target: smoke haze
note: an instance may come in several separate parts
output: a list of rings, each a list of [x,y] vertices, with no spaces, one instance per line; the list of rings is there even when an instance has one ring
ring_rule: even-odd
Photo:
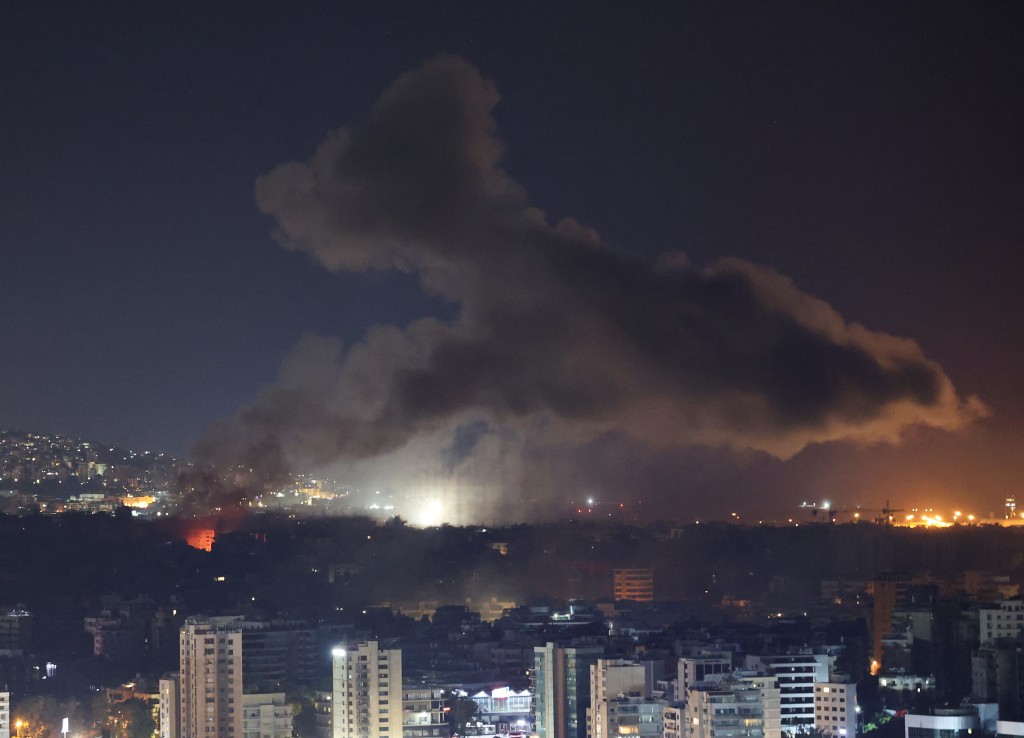
[[[212,462],[254,466],[272,477],[290,469],[333,468],[354,484],[399,487],[426,500],[443,499],[444,516],[452,522],[520,519],[544,514],[580,494],[579,483],[599,484],[585,467],[588,451],[605,448],[604,458],[664,457],[702,447],[714,454],[764,454],[786,460],[811,444],[897,442],[910,427],[956,430],[988,411],[977,397],[960,398],[948,376],[912,341],[849,323],[825,302],[804,292],[772,268],[730,258],[702,268],[673,252],[653,264],[605,244],[594,231],[571,219],[552,225],[501,166],[502,147],[491,112],[500,99],[493,85],[466,61],[444,55],[399,78],[385,91],[364,123],[332,132],[307,161],[282,163],[256,182],[258,206],[276,222],[274,237],[284,248],[302,252],[332,271],[398,270],[416,275],[424,291],[458,306],[451,322],[427,317],[406,326],[373,326],[362,341],[346,348],[336,339],[306,335],[284,362],[279,382],[265,389],[253,403],[208,432],[196,452]]]

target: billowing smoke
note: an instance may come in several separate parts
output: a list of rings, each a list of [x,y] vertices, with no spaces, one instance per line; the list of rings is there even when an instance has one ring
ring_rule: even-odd
[[[365,123],[331,133],[307,162],[282,163],[255,184],[259,208],[277,221],[274,237],[287,249],[302,251],[332,271],[398,270],[416,274],[424,290],[459,307],[453,321],[425,318],[405,327],[378,326],[345,351],[337,340],[306,336],[285,363],[279,383],[266,389],[254,403],[211,431],[200,447],[213,458],[273,469],[339,464],[358,479],[400,470],[403,482],[458,479],[471,495],[550,497],[531,459],[551,459],[601,438],[614,437],[657,450],[695,446],[753,449],[786,459],[810,444],[830,441],[893,442],[911,425],[955,430],[986,410],[978,398],[961,399],[940,367],[926,358],[917,343],[848,323],[833,309],[769,268],[729,258],[702,269],[673,252],[654,264],[605,245],[593,231],[571,219],[552,225],[501,167],[502,148],[491,113],[500,98],[491,83],[467,62],[445,55],[398,79],[385,91]]]

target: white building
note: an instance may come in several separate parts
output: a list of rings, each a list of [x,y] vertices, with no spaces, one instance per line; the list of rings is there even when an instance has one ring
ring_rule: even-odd
[[[903,691],[907,690],[920,692],[927,691],[934,691],[935,687],[935,680],[934,676],[926,676],[903,674],[886,674],[879,676],[879,687],[885,689],[890,689],[899,691]]]
[[[778,690],[771,686],[774,682],[764,677],[764,687],[733,680],[724,681],[717,685],[706,683],[690,690],[686,703],[683,724],[685,738],[781,738],[778,714],[771,709],[766,710],[766,703],[777,711],[778,699]]]
[[[651,663],[641,664],[626,660],[610,659],[600,659],[590,667],[590,705],[587,709],[587,738],[608,738],[619,734],[612,732],[610,711],[618,711],[620,706],[611,704],[621,698],[643,698],[650,697],[653,686],[653,673],[650,667]],[[660,727],[660,706],[658,721]]]
[[[0,738],[10,738],[10,692],[0,692]]]
[[[284,693],[255,693],[243,695],[241,704],[243,713],[243,738],[292,738],[292,705],[287,702]]]
[[[732,672],[732,655],[728,652],[709,652],[702,654],[680,658],[678,662],[678,670],[676,699],[685,702],[687,691],[697,684],[720,681]]]
[[[685,706],[678,702],[668,704],[664,705],[662,712],[663,738],[682,738],[686,735],[685,716]]]
[[[243,678],[242,673],[242,629],[239,617],[218,617],[214,618],[189,618],[179,632],[180,671],[179,676],[180,716],[179,726],[180,738],[238,738],[243,734],[242,709]]]
[[[170,675],[159,680],[158,734],[159,738],[180,738],[180,701],[179,680],[177,675]]]
[[[632,738],[663,738],[663,710],[666,704],[664,700],[638,696],[625,696],[611,699],[604,702],[600,711],[595,714],[595,734],[618,738],[625,736]],[[603,733],[596,733],[600,729]]]
[[[934,715],[927,715],[907,714],[905,720],[905,738],[968,738],[980,729],[978,713],[974,707],[949,709],[936,709]]]
[[[403,738],[402,675],[401,651],[397,649],[381,649],[377,641],[367,641],[338,647],[332,649],[333,665],[333,738]]]
[[[1003,600],[994,608],[983,608],[979,610],[980,640],[981,645],[990,644],[1001,638],[1016,638],[1024,627],[1024,600]]]
[[[778,686],[777,678],[769,675],[735,672],[734,679],[750,688],[759,690],[761,699],[761,722],[762,732],[765,738],[782,738],[781,701],[781,691]]]
[[[1024,722],[998,720],[996,724],[996,738],[1024,738]]]
[[[813,654],[806,653],[753,657],[747,657],[747,667],[759,671],[764,671],[777,678],[780,695],[780,706],[782,730],[788,733],[806,732],[812,730],[815,724],[815,684],[828,682],[833,657],[823,654]]]
[[[403,738],[448,738],[450,731],[445,708],[448,704],[447,691],[441,688],[405,685],[402,690]]]
[[[823,734],[832,738],[853,738],[857,733],[857,708],[856,685],[843,682],[834,681],[815,684],[814,704],[815,716],[815,728]]]
[[[493,690],[489,693],[482,691],[471,696],[478,708],[478,719],[481,723],[480,735],[508,735],[529,734],[533,732],[532,717],[532,693],[528,690],[516,691],[508,687],[502,687]]]

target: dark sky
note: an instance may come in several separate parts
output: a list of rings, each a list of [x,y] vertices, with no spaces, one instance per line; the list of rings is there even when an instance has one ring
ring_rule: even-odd
[[[582,460],[565,483],[631,499],[682,500],[697,513],[735,502],[751,509],[785,509],[792,501],[829,496],[843,503],[958,504],[987,513],[1006,492],[1024,494],[1024,339],[1024,4],[1016,2],[910,3],[643,3],[600,9],[605,3],[96,3],[8,2],[0,12],[0,427],[76,434],[135,447],[184,452],[216,421],[252,402],[305,332],[338,337],[348,347],[376,324],[404,325],[426,315],[452,320],[456,307],[421,291],[415,272],[331,273],[304,254],[285,250],[270,236],[276,222],[257,207],[254,183],[282,162],[307,160],[329,131],[366,120],[375,101],[394,79],[442,51],[461,56],[494,83],[502,98],[493,112],[504,147],[503,167],[553,223],[568,215],[597,231],[608,246],[651,260],[668,251],[683,251],[698,269],[730,256],[773,268],[853,322],[916,341],[965,397],[978,395],[992,414],[957,431],[907,429],[898,445],[813,444],[791,459],[691,446],[658,449],[608,435],[572,452]]]

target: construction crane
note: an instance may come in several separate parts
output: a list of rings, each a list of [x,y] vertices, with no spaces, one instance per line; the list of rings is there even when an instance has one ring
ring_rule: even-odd
[[[859,510],[851,510],[843,508],[836,508],[827,500],[819,503],[815,502],[809,503],[805,501],[800,504],[798,508],[808,511],[813,518],[817,518],[819,511],[823,516],[827,515],[829,523],[834,523],[838,514],[843,513],[850,513],[859,514]]]
[[[827,514],[829,523],[835,523],[838,514],[852,514],[855,518],[860,519],[863,513],[880,513],[872,520],[877,524],[891,524],[893,513],[903,512],[903,509],[891,509],[889,499],[883,508],[839,508],[832,505],[829,501],[815,502],[802,502],[798,507],[809,512],[815,519],[820,512],[823,516]]]
[[[893,514],[895,513],[904,512],[904,509],[894,509],[890,507],[890,501],[887,499],[884,507],[880,509],[881,516],[875,518],[875,522],[878,524],[891,524],[893,520]]]

